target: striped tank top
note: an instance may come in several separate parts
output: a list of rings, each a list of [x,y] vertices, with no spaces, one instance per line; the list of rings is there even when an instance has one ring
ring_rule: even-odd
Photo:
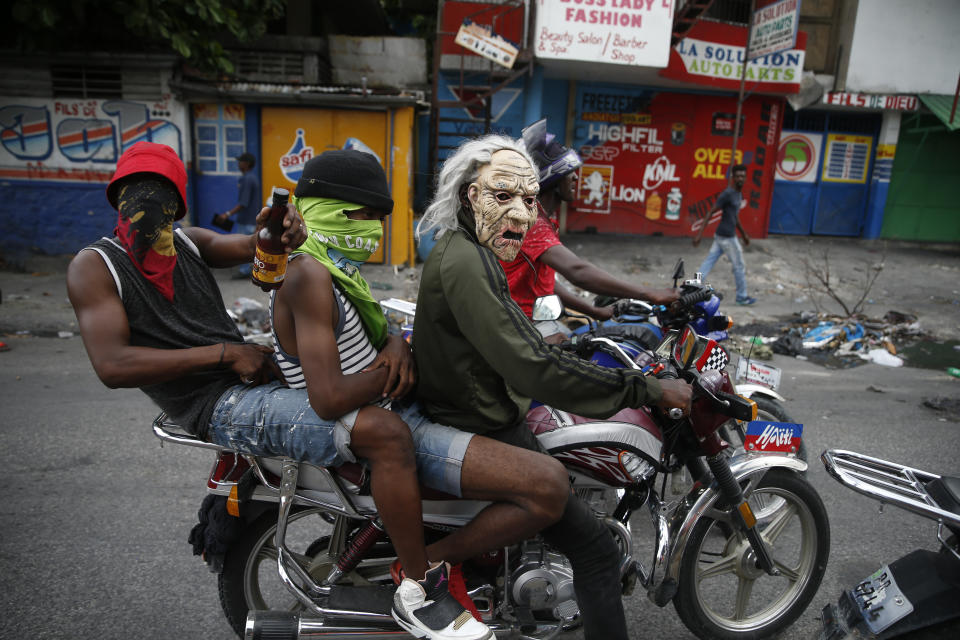
[[[342,373],[346,375],[361,371],[372,363],[378,354],[366,334],[358,313],[347,297],[334,284],[333,288],[338,307],[338,323],[335,329]],[[307,388],[299,358],[281,349],[275,329],[271,328],[275,358],[283,374],[289,388]],[[274,312],[275,289],[270,292],[270,314],[272,320]]]

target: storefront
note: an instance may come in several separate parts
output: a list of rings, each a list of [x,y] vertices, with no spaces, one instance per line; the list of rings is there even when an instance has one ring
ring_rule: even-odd
[[[860,236],[865,234],[877,212],[874,206],[883,195],[877,192],[875,183],[880,180],[893,157],[893,147],[878,144],[882,122],[880,112],[831,111],[809,108],[796,112],[788,108],[776,156],[776,179],[771,209],[769,230],[773,233],[808,235]],[[884,177],[889,181],[889,170]],[[879,204],[882,215],[882,200]]]
[[[567,209],[566,228],[572,231],[620,232],[687,236],[699,228],[721,191],[727,187],[729,170],[733,164],[746,164],[747,172],[741,221],[749,234],[765,237],[772,185],[775,143],[783,110],[780,98],[752,97],[744,103],[741,116],[741,134],[735,158],[732,149],[736,112],[736,98],[722,95],[681,93],[609,85],[577,84],[574,144],[584,161],[576,201]]]
[[[960,198],[960,134],[960,108],[956,107],[955,96],[945,95],[920,95],[925,110],[902,115],[896,147],[896,160],[892,165],[882,227],[880,236],[884,238],[938,242],[960,242],[960,215],[956,212]]]
[[[261,185],[263,201],[268,198],[273,187],[283,187],[293,192],[307,160],[329,149],[353,148],[372,153],[384,167],[395,205],[392,215],[387,218],[384,227],[384,240],[370,262],[393,264],[405,263],[412,258],[413,130],[414,112],[411,106],[373,108],[363,110],[339,108],[308,108],[231,104],[193,104],[192,108],[194,135],[196,143],[196,183],[197,223],[212,229],[210,221],[213,214],[229,209],[236,203],[238,170],[235,159],[244,150],[257,156],[256,172]]]

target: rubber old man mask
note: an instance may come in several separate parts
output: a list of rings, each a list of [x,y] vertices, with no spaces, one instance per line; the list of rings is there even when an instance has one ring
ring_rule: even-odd
[[[523,156],[511,150],[501,150],[494,153],[489,164],[482,167],[476,181],[469,185],[467,193],[474,214],[478,242],[492,251],[501,260],[509,262],[514,260],[518,254],[524,237],[537,218],[536,201],[539,190],[537,173]]]

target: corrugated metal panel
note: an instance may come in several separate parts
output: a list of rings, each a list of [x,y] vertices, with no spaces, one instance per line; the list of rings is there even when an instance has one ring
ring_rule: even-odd
[[[50,71],[54,97],[75,98],[118,98],[122,96],[122,84],[120,66],[87,66],[81,62],[74,64],[51,64]]]
[[[300,52],[274,52],[234,51],[232,55],[237,77],[252,81],[283,82],[302,82],[304,77],[304,54]]]
[[[0,69],[0,94],[8,96],[15,96],[35,98],[49,98],[53,96],[50,71],[47,66],[36,67],[16,66],[5,64]]]
[[[959,105],[951,123],[950,119],[953,108],[954,96],[933,94],[919,95],[919,97],[926,107],[937,116],[944,125],[951,131],[957,130],[960,126],[960,105]]]
[[[134,100],[154,100],[165,93],[163,78],[169,75],[169,71],[154,69],[145,69],[123,68],[122,73],[122,89],[124,98]]]

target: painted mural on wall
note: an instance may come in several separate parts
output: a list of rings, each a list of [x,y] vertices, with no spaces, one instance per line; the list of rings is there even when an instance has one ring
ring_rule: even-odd
[[[168,95],[154,102],[117,100],[0,98],[0,178],[6,179],[90,183],[108,182],[119,156],[137,141],[148,141],[170,145],[186,161],[189,154],[183,139],[186,120],[185,109]]]
[[[776,180],[780,181],[810,183],[816,182],[824,134],[783,130],[780,136],[776,168]]]
[[[828,134],[822,176],[823,182],[834,182],[858,184],[863,184],[867,182],[871,148],[873,143],[873,137],[842,134]]]
[[[308,160],[329,150],[340,149],[354,149],[372,154],[384,168],[395,209],[385,222],[383,240],[369,262],[392,264],[405,262],[412,253],[412,219],[413,107],[405,107],[383,111],[272,107],[264,107],[261,112],[261,158],[263,193],[268,196],[274,186],[294,190]]]
[[[578,188],[578,198],[568,210],[567,228],[574,231],[592,228],[598,231],[687,236],[698,229],[721,191],[726,187],[729,167],[739,161],[748,166],[741,220],[748,233],[762,237],[766,235],[779,130],[782,118],[782,101],[778,98],[751,97],[743,106],[741,135],[735,160],[732,151],[736,103],[735,97],[693,95],[601,85],[582,84],[577,88],[574,142],[584,161]]]

